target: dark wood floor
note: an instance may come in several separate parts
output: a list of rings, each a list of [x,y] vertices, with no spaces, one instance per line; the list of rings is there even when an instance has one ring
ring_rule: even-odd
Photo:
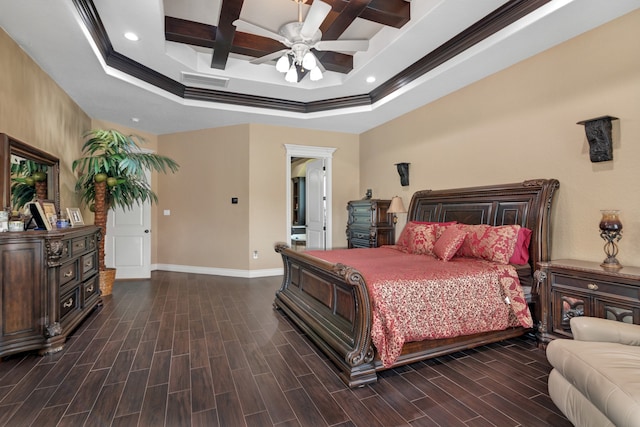
[[[0,426],[9,426],[271,426],[513,426],[570,426],[548,398],[546,381],[550,367],[532,339],[516,339],[385,372],[376,384],[352,390],[345,387],[326,358],[280,313],[273,310],[271,303],[280,278],[244,279],[155,271],[150,281],[115,282],[113,294],[73,333],[62,352],[42,357],[33,354],[7,356],[0,364]]]

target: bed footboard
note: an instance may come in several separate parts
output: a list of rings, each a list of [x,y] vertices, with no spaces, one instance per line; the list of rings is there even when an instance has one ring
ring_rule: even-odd
[[[342,380],[351,387],[358,386],[377,381],[374,360],[374,350],[371,340],[371,309],[366,285],[360,273],[354,269],[341,264],[334,265],[289,249],[285,243],[277,243],[274,249],[283,256],[284,274],[282,285],[276,293],[274,306],[284,311],[291,320],[307,334],[312,341],[339,367]]]

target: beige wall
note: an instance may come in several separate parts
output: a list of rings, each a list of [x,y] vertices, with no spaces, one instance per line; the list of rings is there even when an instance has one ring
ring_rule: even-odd
[[[346,205],[348,201],[358,196],[358,162],[359,151],[358,136],[344,133],[307,130],[253,124],[251,128],[250,179],[251,184],[250,235],[249,253],[257,249],[260,255],[257,260],[251,259],[250,269],[278,268],[282,266],[280,258],[273,250],[273,243],[286,240],[288,225],[286,221],[287,210],[286,195],[289,188],[286,179],[286,170],[291,167],[287,162],[285,144],[301,145],[337,148],[332,157],[332,228],[332,242],[334,247],[346,247],[345,229],[347,221]]]
[[[171,211],[171,216],[158,215],[158,263],[191,266],[248,270],[249,218],[249,126],[233,126],[192,132],[163,135],[158,138],[159,153],[171,157],[180,164],[180,170],[174,175],[159,175],[159,213],[167,209]],[[238,197],[240,203],[231,205],[231,197]]]
[[[0,28],[0,131],[51,154],[60,159],[61,207],[78,206],[79,203],[74,191],[75,179],[71,171],[71,162],[79,156],[83,133],[90,127],[90,119],[60,87],[25,54],[26,53]]]
[[[620,208],[624,230],[618,257],[622,264],[640,265],[640,60],[638,41],[640,37],[640,10],[569,41],[417,110],[361,135],[360,146],[360,192],[369,187],[384,195],[400,194],[407,206],[412,193],[419,189],[435,189],[515,182],[531,178],[558,178],[561,184],[553,215],[552,258],[576,258],[597,261],[604,259],[603,243],[598,233],[599,209]],[[621,119],[614,122],[614,161],[601,163],[590,163],[584,127],[575,122],[610,114]],[[410,187],[402,188],[393,163],[410,162]]]
[[[158,216],[158,263],[213,268],[245,270],[261,270],[281,268],[279,256],[273,251],[273,243],[286,240],[287,227],[286,222],[286,171],[287,165],[284,144],[295,144],[337,148],[333,158],[334,185],[333,240],[336,245],[345,245],[344,228],[346,221],[346,203],[358,192],[358,136],[334,133],[252,124],[167,135],[158,137],[160,154],[170,156],[181,164],[181,170],[175,175],[158,177],[160,192],[159,212],[170,208],[171,216]],[[255,261],[251,255],[255,249],[260,256]],[[231,204],[231,197],[238,197],[238,205]]]

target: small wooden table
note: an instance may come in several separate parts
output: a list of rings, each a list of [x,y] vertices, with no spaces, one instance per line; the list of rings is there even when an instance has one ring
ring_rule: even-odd
[[[640,268],[629,266],[616,270],[606,270],[599,263],[579,260],[565,259],[538,264],[540,285],[539,292],[541,308],[541,319],[537,334],[540,344],[544,345],[555,338],[572,338],[569,320],[577,316],[586,316],[604,318],[630,323],[640,324]]]

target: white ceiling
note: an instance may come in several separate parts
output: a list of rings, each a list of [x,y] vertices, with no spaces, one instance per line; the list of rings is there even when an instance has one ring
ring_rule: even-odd
[[[191,100],[178,97],[107,66],[81,21],[71,0],[0,0],[0,25],[78,104],[92,118],[108,121],[155,134],[162,134],[247,123],[259,123],[356,133],[361,133],[571,38],[640,7],[640,0],[553,0],[523,18],[371,105],[309,113],[293,113],[279,110]],[[221,0],[93,0],[115,51],[178,82],[182,72],[214,76],[229,79],[227,87],[215,89],[235,93],[306,102],[366,94],[494,10],[504,4],[507,0],[411,0],[411,21],[397,29],[357,19],[341,38],[370,38],[370,50],[354,54],[354,70],[347,74],[326,72],[323,81],[311,82],[307,77],[298,83],[287,83],[272,64],[252,65],[247,57],[231,55],[224,70],[210,69],[211,53],[205,49],[164,41],[164,15],[217,25]],[[245,0],[240,18],[276,31],[283,23],[297,20],[297,5],[290,0]],[[139,33],[140,41],[133,43],[123,38],[125,30]],[[374,84],[366,83],[367,76],[376,76]]]

